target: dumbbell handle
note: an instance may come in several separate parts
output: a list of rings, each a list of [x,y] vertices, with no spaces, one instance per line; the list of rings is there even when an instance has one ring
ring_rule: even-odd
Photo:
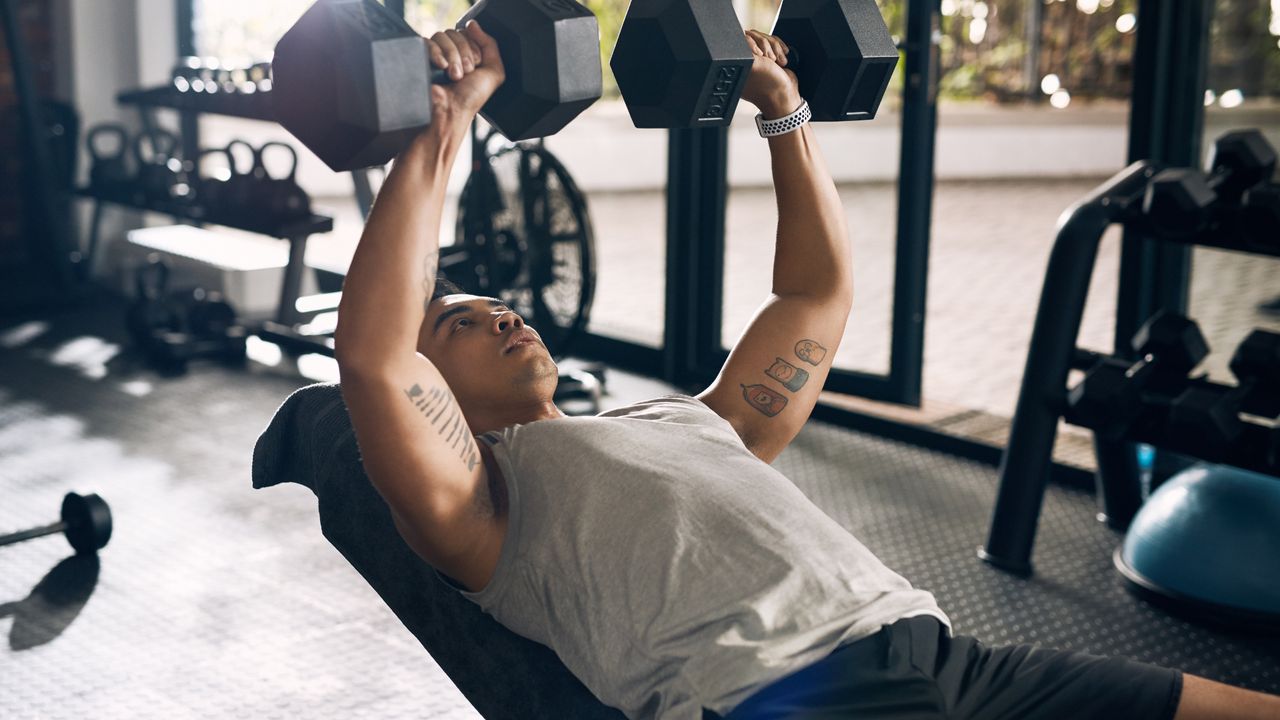
[[[65,522],[60,521],[49,525],[11,533],[4,535],[0,535],[0,546],[10,545],[31,539],[59,533],[63,532],[67,526]]]

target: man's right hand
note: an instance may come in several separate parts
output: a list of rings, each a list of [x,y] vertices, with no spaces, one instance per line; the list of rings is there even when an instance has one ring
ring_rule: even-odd
[[[755,105],[764,115],[766,119],[774,119],[788,115],[799,107],[801,102],[796,74],[787,68],[786,54],[789,49],[783,41],[776,37],[754,30],[749,30],[744,34],[755,59],[742,93],[742,99]]]
[[[505,79],[505,71],[496,42],[474,21],[470,21],[462,31],[452,29],[438,32],[426,40],[432,66],[446,71],[453,82],[447,85],[435,84],[431,87],[432,110],[432,125],[468,125],[484,104]]]

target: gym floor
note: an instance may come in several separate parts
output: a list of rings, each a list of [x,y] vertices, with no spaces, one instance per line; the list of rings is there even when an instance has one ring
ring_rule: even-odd
[[[113,507],[115,536],[97,558],[74,557],[60,537],[38,540],[0,549],[0,628],[9,640],[0,651],[0,688],[5,718],[361,717],[478,718],[428,655],[320,533],[314,497],[293,485],[258,491],[250,489],[250,453],[254,440],[288,392],[308,382],[286,363],[235,369],[203,364],[181,378],[162,379],[142,368],[125,348],[120,302],[106,298],[74,312],[0,322],[0,523],[4,530],[54,521],[61,496],[69,490],[100,493]],[[1092,497],[1076,490],[1050,487],[1039,536],[1034,578],[1016,579],[978,562],[973,553],[985,536],[995,485],[995,469],[814,421],[774,464],[812,499],[914,584],[934,592],[959,631],[996,643],[1029,642],[1136,658],[1259,690],[1280,693],[1280,638],[1223,632],[1168,615],[1127,594],[1109,563],[1119,535],[1094,522]],[[607,406],[615,406],[670,390],[657,383],[611,371]]]

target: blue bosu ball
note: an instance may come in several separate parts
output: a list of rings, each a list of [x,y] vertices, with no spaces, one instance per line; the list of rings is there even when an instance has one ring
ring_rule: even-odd
[[[1132,590],[1150,600],[1216,623],[1280,629],[1280,478],[1223,466],[1200,464],[1178,473],[1157,489],[1138,512],[1113,560]]]

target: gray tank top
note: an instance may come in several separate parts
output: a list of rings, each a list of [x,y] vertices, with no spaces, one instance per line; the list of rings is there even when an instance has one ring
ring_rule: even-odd
[[[819,660],[844,643],[859,639],[900,618],[928,614],[949,622],[928,592],[914,589],[811,501],[787,478],[752,454],[727,422],[698,399],[681,395],[654,399],[592,417],[569,417],[518,425],[480,436],[491,448],[507,484],[509,520],[504,544],[492,580],[482,591],[462,593],[512,631],[553,648],[570,671],[603,702],[631,717],[700,720],[703,707],[723,715],[762,686]]]

